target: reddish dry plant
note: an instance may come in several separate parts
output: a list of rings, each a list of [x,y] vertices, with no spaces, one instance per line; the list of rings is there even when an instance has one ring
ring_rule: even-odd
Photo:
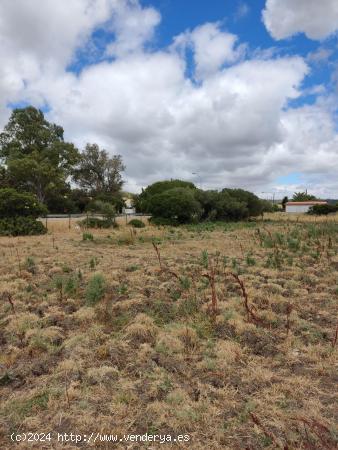
[[[329,428],[321,423],[314,419],[309,419],[302,417],[291,417],[291,420],[303,423],[307,439],[309,444],[307,447],[312,450],[317,450],[317,449],[310,440],[307,432],[306,425],[312,433],[317,436],[323,449],[330,450],[338,449],[335,443],[331,437],[331,434]]]
[[[20,278],[21,276],[21,267],[19,253],[17,247],[16,249],[16,253],[18,264],[19,272]]]
[[[247,315],[247,320],[250,321],[257,323],[262,321],[259,319],[254,312],[252,305],[250,308],[249,303],[248,296],[244,283],[239,277],[237,274],[231,272],[232,277],[233,277],[239,286],[241,290],[242,296],[244,300],[244,305]]]
[[[70,408],[70,400],[68,390],[69,381],[68,377],[68,373],[66,373],[65,388],[66,397],[68,408]]]
[[[243,243],[239,243],[241,251],[241,253],[244,260],[245,255],[244,254],[244,250],[242,244]]]
[[[293,309],[293,305],[291,303],[287,303],[286,308],[286,323],[287,335],[289,334],[290,328],[290,317]]]
[[[12,296],[9,291],[4,291],[1,296],[1,297],[3,300],[7,300],[15,317],[17,317],[16,311]]]
[[[256,415],[251,412],[250,411],[250,416],[255,425],[257,425],[263,432],[266,437],[267,437],[275,444],[276,448],[281,448],[284,450],[288,450],[288,446],[286,445],[285,444],[282,448],[281,446],[278,442],[276,438],[273,433],[269,432],[261,421]]]
[[[152,244],[154,248],[157,255],[158,260],[161,272],[163,269],[160,253],[159,249],[155,242],[152,242]]]
[[[211,311],[213,316],[216,316],[217,312],[217,307],[218,303],[217,299],[215,283],[215,273],[213,269],[213,267],[209,274],[203,274],[202,276],[208,279],[211,287],[211,295],[212,293],[211,302]]]
[[[172,270],[163,266],[159,248],[158,247],[153,241],[152,244],[155,250],[158,260],[160,268],[161,273],[162,272],[164,271],[178,280],[180,280],[180,278],[178,274]]]
[[[332,339],[332,343],[331,341],[332,348],[336,348],[335,347],[337,343],[338,337],[338,321],[335,329],[334,335]]]
[[[20,341],[21,345],[23,345],[23,341],[24,333],[19,331],[18,323],[18,319],[15,306],[11,293],[7,291],[4,291],[1,296],[2,301],[3,300],[7,300],[10,306],[12,311],[15,318],[18,329],[17,334]]]
[[[263,240],[260,229],[258,227],[256,230],[256,233],[259,239],[260,244],[261,248],[263,244]]]
[[[178,280],[180,280],[180,277],[173,271],[169,269],[167,269],[167,273],[170,275],[171,275]]]
[[[218,309],[218,301],[216,291],[216,277],[219,264],[219,255],[216,255],[213,261],[211,259],[210,264],[210,268],[209,273],[205,273],[201,275],[206,278],[207,278],[210,284],[211,290],[211,309],[210,307],[211,312],[214,317],[217,315]]]

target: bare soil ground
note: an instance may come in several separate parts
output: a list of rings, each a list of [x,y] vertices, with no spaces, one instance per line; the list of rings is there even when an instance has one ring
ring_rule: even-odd
[[[126,227],[115,230],[89,230],[94,240],[77,228],[54,230],[53,234],[35,237],[0,238],[0,448],[126,448],[253,449],[335,449],[338,442],[335,426],[337,373],[338,225],[333,219],[307,223],[300,219],[293,221],[270,220],[233,224],[159,228],[148,226],[135,232]],[[50,431],[54,433],[148,434],[189,435],[189,442],[172,444],[146,443],[76,443],[39,442],[14,444],[9,437],[13,433]]]

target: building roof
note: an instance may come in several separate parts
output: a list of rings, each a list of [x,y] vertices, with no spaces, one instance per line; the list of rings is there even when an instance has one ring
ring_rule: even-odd
[[[296,206],[299,205],[307,205],[311,206],[314,205],[318,205],[327,204],[327,202],[325,201],[304,201],[302,202],[287,202],[286,205],[288,206],[292,206],[292,205]]]

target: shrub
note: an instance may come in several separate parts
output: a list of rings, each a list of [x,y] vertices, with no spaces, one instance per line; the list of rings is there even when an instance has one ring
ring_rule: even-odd
[[[154,195],[150,200],[149,207],[150,212],[154,217],[175,220],[179,223],[188,223],[198,219],[201,213],[201,207],[199,202],[195,198],[193,189],[185,188],[174,188],[159,194]]]
[[[19,216],[15,217],[11,217],[0,219],[0,236],[14,236],[35,235],[39,235],[46,234],[47,230],[44,225],[33,217],[22,217]]]
[[[144,228],[145,226],[144,222],[138,219],[133,219],[129,221],[128,225],[129,225],[135,228]]]
[[[87,286],[85,294],[86,302],[88,306],[92,306],[99,302],[103,297],[106,291],[106,283],[105,279],[103,275],[99,273],[97,273],[92,276]]]
[[[193,183],[181,180],[167,180],[156,182],[146,187],[146,189],[142,190],[142,193],[136,197],[135,202],[135,206],[137,211],[146,212],[150,212],[150,205],[152,197],[156,195],[164,193],[166,191],[176,188],[180,188],[197,189]]]
[[[35,274],[37,273],[37,269],[35,261],[33,257],[28,256],[25,261],[24,266],[25,269],[29,272],[33,274]]]
[[[10,188],[4,188],[0,190],[0,217],[10,218],[19,216],[24,217],[37,218],[47,214],[47,208],[37,200],[36,196],[32,194],[19,192],[14,189]]]
[[[53,280],[53,284],[56,289],[58,290],[59,294],[59,299],[62,301],[64,294],[71,296],[77,293],[79,282],[78,278],[75,276],[67,276],[57,275]]]
[[[95,228],[100,229],[105,228],[109,228],[112,226],[116,226],[118,225],[106,219],[102,219],[94,217],[89,217],[78,222],[81,228]]]
[[[103,216],[106,222],[112,225],[115,220],[115,209],[113,205],[107,202],[106,202],[99,200],[95,200],[95,201],[89,204],[87,208],[88,212],[99,214]]]
[[[325,215],[338,212],[338,204],[335,205],[331,204],[321,204],[323,205],[317,204],[319,205],[315,205],[311,206],[308,212],[308,214],[313,215]]]
[[[91,233],[86,232],[84,233],[83,234],[82,239],[83,241],[90,240],[88,241],[93,241],[94,239],[93,235]]]
[[[149,223],[150,223],[157,226],[178,226],[179,224],[177,220],[176,219],[172,219],[160,217],[152,217],[149,219]]]
[[[214,221],[220,220],[235,221],[244,219],[252,216],[256,216],[260,214],[270,206],[272,211],[272,206],[270,202],[265,203],[252,193],[239,189],[223,189],[221,192],[208,190],[210,191],[196,190],[195,193],[195,197],[201,205],[202,211],[201,220]]]
[[[258,216],[262,213],[264,209],[264,205],[260,199],[254,194],[248,191],[241,189],[223,189],[222,193],[223,192],[227,192],[233,199],[245,204],[247,209],[247,216]]]

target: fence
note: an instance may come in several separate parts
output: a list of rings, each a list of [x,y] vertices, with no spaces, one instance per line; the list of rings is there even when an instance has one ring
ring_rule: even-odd
[[[99,214],[77,214],[49,214],[39,219],[45,224],[45,225],[48,230],[51,222],[55,224],[58,221],[63,224],[62,228],[65,228],[65,222],[67,223],[68,229],[71,229],[74,223],[74,219],[76,219],[76,222],[82,220],[89,219],[90,217],[103,218],[103,216]],[[127,224],[129,219],[133,217],[145,218],[146,219],[151,216],[145,214],[139,213],[126,213],[124,214],[116,214],[116,219],[120,218],[125,219],[125,224]]]

